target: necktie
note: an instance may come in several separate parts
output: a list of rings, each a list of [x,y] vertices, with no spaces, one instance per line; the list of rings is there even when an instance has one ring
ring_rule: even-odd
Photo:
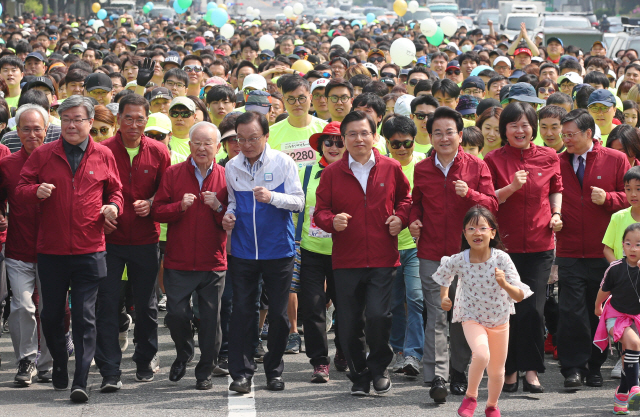
[[[585,169],[584,159],[583,155],[578,157],[579,164],[576,173],[577,176],[581,186],[582,187]]]

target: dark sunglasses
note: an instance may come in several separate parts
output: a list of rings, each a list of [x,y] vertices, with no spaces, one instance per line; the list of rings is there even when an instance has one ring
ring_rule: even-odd
[[[270,61],[272,58],[270,56],[266,55],[261,55],[260,58],[260,60],[265,61]]]
[[[419,120],[424,120],[427,116],[427,114],[423,113],[414,113],[414,116]]]
[[[414,144],[414,140],[410,140],[400,141],[395,140],[393,141],[389,141],[389,144],[392,149],[399,149],[402,145],[405,149],[409,149],[412,148]]]
[[[380,74],[382,78],[396,78],[396,74],[387,72],[383,72]]]
[[[368,57],[368,62],[371,63],[383,62],[386,59],[383,57],[370,57],[369,59]]]
[[[419,81],[422,81],[418,79],[413,79],[409,81],[409,85],[414,86],[416,86]]]
[[[331,78],[332,74],[327,72],[325,72],[321,73],[321,74],[323,78],[327,78],[327,79]]]
[[[339,148],[343,148],[344,146],[344,142],[343,140],[325,139],[323,141],[323,146],[328,148],[333,146],[335,144],[336,147]]]
[[[99,129],[100,134],[104,136],[105,135],[109,133],[109,128],[104,126]],[[98,134],[98,129],[94,128],[91,128],[90,131],[90,135],[95,136]]]
[[[159,141],[163,141],[166,138],[167,134],[161,133],[158,132],[158,133],[145,132],[145,135],[151,138]]]
[[[460,75],[461,71],[459,70],[448,70],[447,72],[446,70],[446,75],[451,75],[455,74],[456,75]]]
[[[186,110],[187,111],[178,111],[170,112],[170,116],[174,118],[182,117],[183,118],[188,118],[195,114],[190,111]]]

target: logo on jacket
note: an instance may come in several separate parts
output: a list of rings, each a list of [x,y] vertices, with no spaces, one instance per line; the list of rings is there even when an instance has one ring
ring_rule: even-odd
[[[93,175],[95,173],[93,171],[89,171],[89,174]]]
[[[264,176],[264,180],[267,181],[273,181],[273,174],[271,173],[265,173]]]
[[[384,187],[384,183],[380,183],[380,186],[383,187]]]

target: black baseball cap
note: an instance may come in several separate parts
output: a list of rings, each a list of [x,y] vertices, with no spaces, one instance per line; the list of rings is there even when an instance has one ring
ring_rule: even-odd
[[[37,86],[46,86],[50,90],[52,94],[55,94],[55,91],[54,86],[51,80],[47,77],[42,76],[38,76],[31,79],[27,82],[26,87],[24,91],[26,91]]]
[[[164,87],[158,87],[160,88],[155,88],[149,95],[148,99],[149,103],[158,98],[164,98],[169,100],[173,100],[173,96],[170,90]]]
[[[85,80],[85,87],[88,92],[97,89],[101,89],[107,91],[112,91],[113,87],[112,81],[110,77],[102,72],[94,73],[87,76]]]
[[[29,53],[25,59],[25,63],[29,58],[35,58],[42,62],[46,62],[44,58],[40,52],[37,51]]]

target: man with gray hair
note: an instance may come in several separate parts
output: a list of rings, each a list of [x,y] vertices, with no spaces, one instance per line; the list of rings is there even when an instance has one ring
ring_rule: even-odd
[[[227,268],[226,245],[227,236],[221,225],[228,203],[224,168],[215,163],[215,156],[220,146],[220,133],[214,124],[200,121],[189,130],[189,143],[191,154],[186,161],[169,167],[166,171],[152,205],[152,216],[155,221],[168,224],[164,269],[164,284],[167,297],[167,311],[166,322],[175,345],[177,356],[170,369],[169,380],[177,382],[185,375],[187,363],[194,357],[194,343],[191,322],[193,312],[190,303],[192,292],[197,293],[200,318],[198,338],[201,355],[199,362],[195,369],[196,389],[207,390],[212,388],[211,377],[221,344],[220,302],[225,283],[225,276]]]
[[[43,305],[41,320],[44,335],[53,359],[52,383],[56,390],[66,390],[69,384],[68,361],[64,330],[64,315],[67,292],[71,287],[72,319],[76,366],[70,398],[75,402],[88,402],[87,381],[91,362],[95,354],[96,342],[95,308],[98,288],[107,273],[104,228],[105,220],[114,221],[123,210],[123,198],[115,158],[108,148],[94,143],[88,135],[94,120],[94,107],[89,97],[71,96],[60,105],[58,112],[61,117],[61,140],[45,144],[34,150],[23,166],[16,190],[17,205],[39,205],[41,223],[48,225],[39,229],[36,244],[38,271],[42,289],[41,298]]]
[[[7,232],[7,243],[5,257],[7,276],[12,289],[11,310],[9,321],[12,342],[18,365],[18,370],[13,382],[18,386],[30,386],[35,376],[39,382],[50,382],[53,361],[40,326],[40,350],[38,346],[38,328],[36,320],[36,306],[32,298],[36,287],[39,294],[42,294],[37,268],[36,239],[39,223],[38,206],[30,204],[22,204],[16,200],[16,187],[19,181],[21,169],[33,151],[44,143],[49,121],[48,111],[35,104],[26,104],[18,108],[15,117],[18,135],[22,144],[19,151],[1,160],[0,167],[0,199],[3,209],[7,201],[11,208],[11,223]],[[37,306],[38,312],[42,311],[43,304],[41,300]],[[38,350],[42,351],[36,365],[36,357]]]

